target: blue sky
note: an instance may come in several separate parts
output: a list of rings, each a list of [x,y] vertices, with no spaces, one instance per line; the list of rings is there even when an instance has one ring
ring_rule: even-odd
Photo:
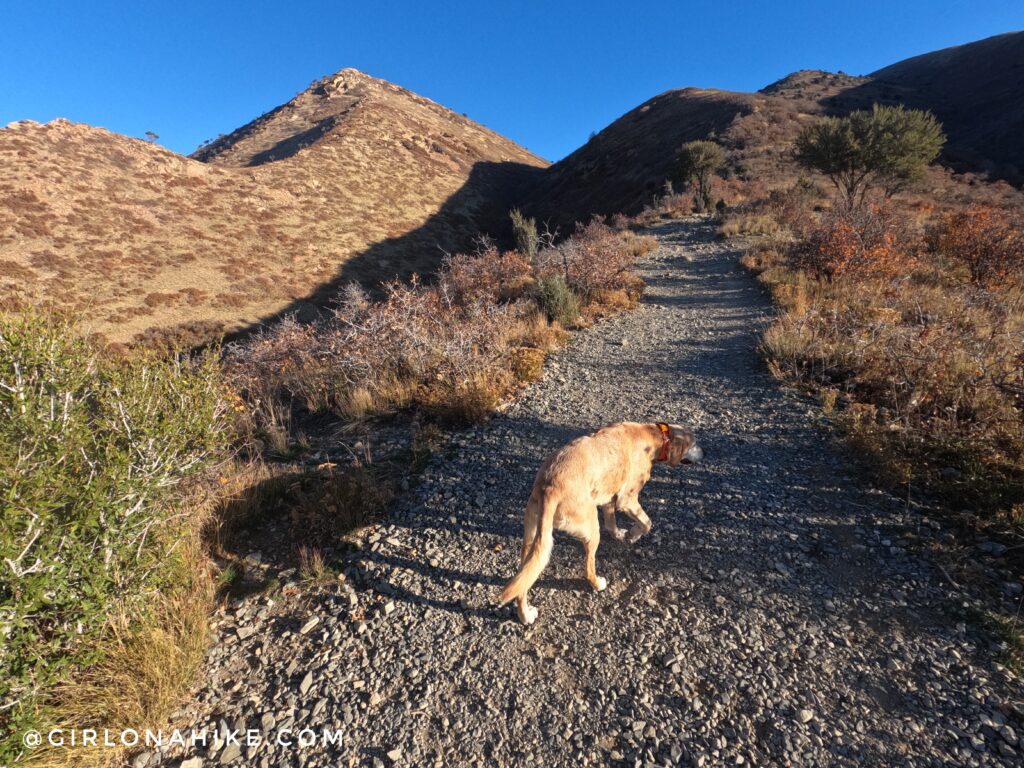
[[[288,99],[325,74],[350,66],[399,84],[469,116],[551,160],[562,157],[621,114],[663,90],[691,85],[753,91],[799,68],[817,68],[863,74],[908,56],[1024,27],[1024,3],[1012,0],[984,3],[947,0],[864,0],[841,2],[648,2],[555,2],[462,2],[303,2],[193,2],[5,0],[0,7],[0,125],[22,117],[43,121],[62,116],[137,137],[154,130],[166,147],[188,154],[203,140],[231,130]]]

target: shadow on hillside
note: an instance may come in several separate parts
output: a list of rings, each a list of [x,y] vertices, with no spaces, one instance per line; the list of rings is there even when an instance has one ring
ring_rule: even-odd
[[[981,114],[957,103],[957,98],[943,98],[936,89],[924,94],[912,87],[879,79],[873,79],[819,101],[828,115],[843,116],[857,110],[870,110],[874,104],[889,105],[931,111],[942,124],[948,139],[940,155],[940,162],[955,173],[975,172],[986,175],[991,181],[1004,180],[1016,186],[1024,185],[1024,169],[1018,131],[1013,129],[1011,121],[1021,119],[1012,110],[1007,111],[1004,105],[993,106],[982,102],[977,107]]]
[[[445,254],[471,249],[476,238],[483,233],[503,239],[509,231],[508,212],[536,181],[544,169],[517,162],[480,162],[474,165],[466,182],[453,194],[419,227],[404,234],[377,242],[339,264],[335,276],[306,295],[291,302],[285,308],[225,337],[224,342],[239,341],[255,331],[288,315],[296,315],[300,321],[309,322],[319,317],[345,284],[356,282],[373,293],[378,292],[383,284],[393,279],[406,280],[415,274],[429,280],[440,266]]]

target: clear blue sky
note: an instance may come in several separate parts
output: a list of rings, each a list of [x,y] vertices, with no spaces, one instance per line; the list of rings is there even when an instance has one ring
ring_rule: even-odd
[[[262,2],[193,2],[5,0],[0,5],[0,126],[22,117],[42,121],[61,116],[137,137],[154,130],[166,147],[187,154],[203,140],[231,130],[288,99],[325,74],[350,66],[399,84],[463,113],[552,160],[562,157],[621,114],[663,90],[691,85],[753,91],[797,69],[817,68],[863,74],[908,56],[1024,27],[1024,3],[1013,1],[918,0],[652,2],[645,0],[566,2],[429,1],[411,2]]]

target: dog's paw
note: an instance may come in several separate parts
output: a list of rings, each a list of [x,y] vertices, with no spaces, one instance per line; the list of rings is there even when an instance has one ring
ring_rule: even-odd
[[[623,541],[626,536],[626,531],[620,528],[616,528],[609,532],[610,536],[617,541]]]
[[[595,590],[599,592],[604,591],[607,587],[607,581],[605,577],[600,577],[600,576],[596,578],[596,583],[593,585]]]
[[[522,623],[527,626],[532,625],[538,617],[538,610],[536,607],[527,605],[524,609],[519,611],[519,618]]]

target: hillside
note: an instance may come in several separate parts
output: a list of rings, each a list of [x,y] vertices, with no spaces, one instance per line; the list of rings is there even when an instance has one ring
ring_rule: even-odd
[[[690,88],[665,92],[615,120],[580,149],[545,170],[526,204],[534,214],[564,224],[593,214],[636,213],[662,191],[676,146],[693,139],[716,138],[730,150],[730,164],[717,192],[733,202],[739,181],[775,186],[791,182],[795,171],[788,152],[801,126],[823,114],[843,114],[875,103],[903,103],[910,107],[932,110],[943,123],[949,138],[941,160],[951,171],[981,173],[1020,184],[1024,179],[1024,34],[1020,31],[908,59],[863,77],[813,70],[798,71],[752,94]],[[935,171],[932,181],[940,194],[959,195],[964,191],[950,189],[948,175]]]
[[[912,107],[932,110],[945,126],[950,141],[946,154],[951,162],[988,171],[1017,183],[1024,182],[1024,40],[1024,31],[1002,35],[913,57],[876,71],[861,93],[850,95],[869,100],[884,100],[888,97]]]
[[[0,291],[36,302],[53,302],[76,313],[87,328],[116,341],[175,334],[189,341],[203,341],[293,309],[304,310],[327,301],[340,283],[355,279],[369,283],[435,269],[444,249],[463,248],[480,229],[504,216],[512,197],[545,163],[510,140],[407,90],[350,69],[319,81],[290,102],[187,158],[148,143],[61,119],[44,125],[21,120],[0,131],[0,162],[6,170],[0,185]]]
[[[586,144],[547,170],[524,204],[528,210],[564,225],[593,213],[605,214],[637,210],[655,194],[660,194],[672,162],[671,149],[687,141],[726,131],[732,123],[753,110],[756,100],[753,95],[723,91],[686,88],[664,92],[625,114],[589,140]]]
[[[950,139],[942,158],[947,170],[933,169],[928,185],[936,202],[1005,193],[966,171],[1020,182],[1024,159],[1024,33],[1012,33],[908,59],[863,77],[812,70],[800,70],[754,94],[692,88],[666,91],[622,116],[552,167],[510,140],[401,87],[347,69],[317,81],[293,99],[185,157],[145,142],[60,119],[44,126],[22,120],[0,131],[0,293],[73,309],[88,328],[118,342],[171,336],[201,342],[295,309],[306,316],[329,299],[343,281],[358,280],[372,286],[388,278],[432,273],[446,251],[466,247],[479,230],[505,233],[507,210],[515,204],[563,229],[594,214],[636,213],[663,191],[675,148],[685,141],[713,136],[729,149],[729,163],[714,192],[731,204],[793,182],[797,172],[788,153],[799,130],[816,117],[868,107],[875,101],[932,109],[945,124]]]

